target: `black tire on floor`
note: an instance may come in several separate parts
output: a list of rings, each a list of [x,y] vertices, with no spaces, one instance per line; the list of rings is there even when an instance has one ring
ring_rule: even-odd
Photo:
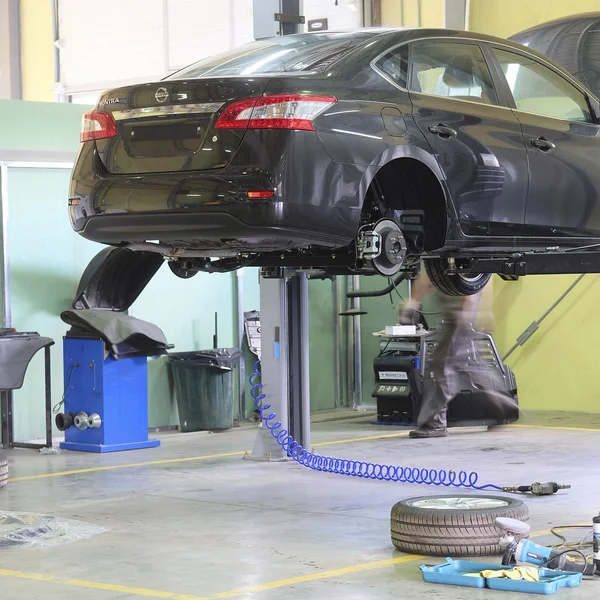
[[[499,496],[483,496],[467,495],[458,493],[451,495],[411,498],[397,503],[391,510],[391,537],[393,545],[399,550],[407,553],[431,556],[453,557],[502,555],[499,542],[504,532],[495,523],[496,517],[506,517],[527,522],[529,518],[529,510],[522,500]]]
[[[5,457],[0,454],[0,488],[4,487],[8,481],[8,463]]]
[[[447,259],[438,258],[424,259],[424,265],[428,276],[431,282],[438,290],[447,295],[452,296],[466,296],[475,294],[482,290],[489,281],[492,275],[488,274],[469,275],[451,274],[447,273],[448,265]]]

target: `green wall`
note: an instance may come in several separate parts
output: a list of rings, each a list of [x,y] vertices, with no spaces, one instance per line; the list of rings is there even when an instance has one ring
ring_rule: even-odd
[[[60,313],[70,307],[83,268],[101,247],[87,241],[72,232],[66,213],[67,186],[70,172],[66,169],[54,169],[10,168],[8,180],[8,243],[9,247],[12,325],[22,331],[38,331],[41,335],[53,338],[57,344],[52,348],[52,388],[54,404],[62,398],[63,387],[61,339],[68,327],[59,319]],[[14,392],[15,438],[21,441],[44,436],[44,374],[43,351],[33,359],[28,371],[23,388]]]
[[[83,270],[101,246],[85,240],[72,231],[67,216],[69,170],[58,168],[10,168],[8,180],[9,212],[8,242],[10,263],[12,322],[19,330],[35,330],[57,341],[52,354],[53,400],[59,403],[63,392],[62,355],[62,337],[68,329],[59,318],[60,312],[69,308]],[[156,323],[179,352],[211,347],[215,312],[219,319],[219,341],[221,346],[232,346],[236,336],[236,274],[200,274],[189,280],[178,279],[164,265],[133,306],[131,312],[133,316]],[[22,152],[71,153],[77,152],[81,117],[87,106],[2,101],[0,105],[0,149],[5,157],[12,152],[22,160]],[[311,401],[313,410],[331,409],[335,406],[334,319],[336,312],[332,281],[310,280],[309,285],[309,317]],[[32,361],[23,389],[15,392],[15,411],[16,437],[21,440],[43,437],[44,431],[43,402],[43,358],[41,354]],[[368,312],[362,319],[363,404],[372,404],[371,394],[373,387],[372,361],[378,350],[378,342],[371,334],[396,320],[398,298],[394,296],[394,305],[387,297],[362,300],[362,308]],[[177,424],[177,414],[168,359],[149,359],[149,416],[151,427]],[[258,270],[248,268],[243,270],[243,310],[259,309]],[[386,280],[379,277],[363,277],[360,284],[365,290],[386,286]],[[251,374],[254,358],[246,352],[246,373]],[[344,336],[341,354],[345,366],[349,355]],[[347,389],[343,390],[342,404],[349,404]],[[252,412],[251,399],[247,393],[247,415]]]
[[[523,347],[516,350],[507,361],[515,372],[519,388],[519,399],[523,409],[598,412],[600,404],[600,383],[596,366],[597,340],[600,333],[600,313],[597,308],[600,289],[600,275],[592,274],[586,276],[582,281],[541,326],[539,330]],[[575,279],[577,275],[556,275],[552,276],[527,276],[515,282],[506,282],[495,277],[493,308],[496,325],[494,335],[501,354],[509,350],[527,327],[544,313]],[[506,0],[502,3],[485,0],[471,0],[470,28],[474,31],[502,37],[507,37],[533,26],[565,16],[600,10],[599,0],[528,0]]]
[[[13,326],[21,330],[35,330],[55,340],[56,344],[52,349],[52,388],[54,404],[61,400],[63,389],[61,337],[67,329],[57,316],[70,306],[83,268],[100,247],[84,240],[72,232],[67,217],[68,184],[70,173],[68,169],[56,168],[47,169],[9,167],[6,188],[8,195],[8,247],[9,251],[12,319]],[[4,158],[22,160],[33,152],[32,160],[45,160],[51,152],[60,160],[77,151],[81,117],[87,108],[82,106],[4,101],[0,101],[0,149]],[[44,375],[43,352],[32,359],[23,388],[14,393],[15,437],[20,440],[44,437]]]
[[[0,100],[0,150],[50,152],[77,152],[79,145],[79,138],[82,115],[92,107],[80,105],[36,102],[26,102],[15,100]]]

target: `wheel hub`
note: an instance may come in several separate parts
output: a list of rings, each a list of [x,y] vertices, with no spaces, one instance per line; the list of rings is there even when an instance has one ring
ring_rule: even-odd
[[[508,503],[498,498],[493,498],[483,497],[479,498],[471,497],[456,497],[452,498],[446,497],[433,497],[429,499],[424,499],[411,503],[412,506],[419,508],[424,508],[436,510],[471,510],[499,508],[508,506]]]
[[[360,234],[357,245],[357,253],[359,258],[370,261],[375,271],[384,276],[393,276],[402,268],[407,252],[406,240],[399,226],[392,219],[381,219],[370,230],[364,231]]]

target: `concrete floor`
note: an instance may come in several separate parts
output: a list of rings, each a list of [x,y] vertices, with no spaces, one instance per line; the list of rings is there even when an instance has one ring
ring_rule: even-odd
[[[256,430],[245,428],[219,434],[167,434],[160,448],[103,456],[64,452],[51,457],[20,449],[8,452],[13,480],[0,493],[0,509],[36,512],[78,519],[110,528],[108,532],[89,539],[51,549],[0,550],[0,598],[10,600],[19,598],[53,600],[116,600],[146,598],[189,600],[225,598],[366,600],[393,597],[405,600],[434,594],[438,599],[491,598],[499,592],[435,586],[422,582],[418,566],[425,561],[396,552],[389,541],[389,511],[399,499],[441,492],[438,488],[370,481],[309,471],[294,463],[257,463],[241,460],[244,449],[251,449]],[[540,414],[528,417],[529,426],[506,427],[486,432],[454,433],[447,439],[412,441],[398,428],[378,427],[355,420],[314,424],[313,442],[337,442],[316,447],[319,452],[363,460],[429,467],[478,470],[482,483],[525,484],[539,479],[571,483],[574,488],[551,497],[528,498],[533,532],[543,531],[554,525],[588,523],[600,509],[600,480],[596,475],[600,449],[600,415]],[[600,577],[559,595],[575,600],[599,598]],[[536,539],[542,543],[551,541],[547,534]],[[439,559],[425,559],[431,565]]]

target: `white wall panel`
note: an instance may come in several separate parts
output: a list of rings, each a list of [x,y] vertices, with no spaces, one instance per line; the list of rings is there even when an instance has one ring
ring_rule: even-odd
[[[253,0],[233,0],[234,10],[233,18],[234,24],[234,47],[250,42],[254,40],[253,21]]]
[[[303,12],[307,21],[315,19],[328,18],[328,26],[329,30],[343,30],[360,28],[361,24],[360,0],[338,0],[338,4],[336,7],[334,0],[304,0],[304,7]]]
[[[230,8],[228,0],[167,0],[169,70],[178,69],[202,58],[228,50],[232,45],[232,33],[230,29]]]
[[[100,82],[121,81],[135,79],[153,78],[164,72],[163,17],[163,0],[104,0],[100,3],[96,0],[59,0],[59,23],[61,42],[61,69],[63,82],[67,88]]]
[[[159,79],[170,72],[203,58],[251,41],[253,37],[253,0],[102,0],[59,0],[59,30],[61,41],[61,79],[68,95],[98,92],[110,87]],[[304,0],[303,12],[307,20],[328,17],[330,30],[352,29],[360,26],[360,0],[339,0],[337,7],[333,0]]]

